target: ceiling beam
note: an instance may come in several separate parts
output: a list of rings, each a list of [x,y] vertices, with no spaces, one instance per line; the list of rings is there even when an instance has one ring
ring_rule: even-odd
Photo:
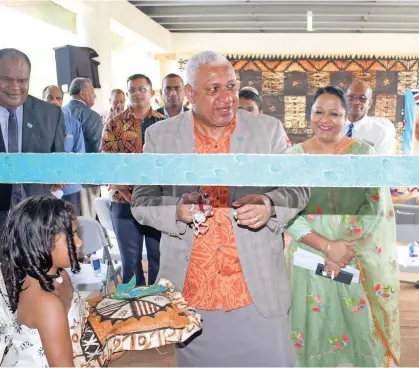
[[[351,6],[323,6],[319,7],[299,6],[296,5],[287,7],[273,5],[268,7],[260,6],[244,6],[240,7],[222,6],[218,7],[208,6],[201,6],[182,7],[178,8],[169,6],[162,8],[149,8],[137,7],[143,12],[153,19],[168,17],[186,17],[190,16],[194,17],[219,16],[230,16],[234,15],[243,16],[253,15],[266,16],[284,16],[289,15],[291,16],[306,15],[307,11],[312,11],[314,16],[319,15],[340,16],[343,14],[349,14],[379,16],[381,15],[390,16],[407,16],[411,14],[419,15],[419,2],[417,6],[413,8],[397,7],[395,6],[387,8],[363,8]]]
[[[168,28],[169,31],[175,32],[193,31],[191,32],[214,31],[221,31],[227,33],[233,31],[245,31],[249,32],[260,31],[293,31],[302,30],[307,32],[306,27],[261,27],[257,28],[241,27],[233,27],[229,28],[219,27],[207,27],[205,28],[173,28],[175,29]],[[375,32],[377,31],[389,33],[396,32],[419,32],[419,27],[415,28],[404,29],[396,28],[387,28],[389,27],[381,28],[340,28],[323,28],[315,27],[314,31],[318,33],[324,31],[328,31],[332,32],[337,31],[362,31]]]
[[[298,13],[293,14],[281,13],[244,13],[230,14],[226,13],[222,14],[206,14],[198,13],[196,14],[171,14],[149,15],[149,17],[153,19],[166,18],[197,18],[220,17],[286,17],[306,17],[306,14]],[[401,18],[418,18],[419,14],[376,14],[356,13],[358,14],[350,13],[340,13],[342,14],[334,13],[313,13],[313,17],[358,17],[367,16],[372,18],[376,17]]]
[[[168,25],[184,25],[191,24],[189,25],[212,24],[246,24],[250,26],[264,24],[306,24],[306,21],[243,21],[190,21],[192,22],[187,21],[183,22],[163,22],[158,24],[165,26]],[[363,20],[355,21],[347,21],[343,20],[337,21],[317,21],[313,21],[314,25],[325,24],[361,24],[388,25],[418,25],[418,22],[392,22],[394,21],[383,22],[369,21],[367,22]]]
[[[416,1],[360,1],[311,1],[313,2],[296,0],[290,1],[268,1],[264,0],[256,1],[246,0],[248,1],[238,0],[228,0],[194,1],[188,0],[190,1],[167,1],[163,2],[151,1],[131,1],[131,4],[142,7],[162,7],[173,6],[178,7],[201,6],[221,6],[225,5],[234,6],[240,6],[253,5],[257,6],[266,5],[279,5],[283,6],[299,4],[298,5],[316,6],[320,5],[331,6],[340,6],[342,5],[370,7],[407,6],[417,6]]]

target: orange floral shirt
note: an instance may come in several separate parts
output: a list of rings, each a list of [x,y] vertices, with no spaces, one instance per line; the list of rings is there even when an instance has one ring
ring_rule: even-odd
[[[182,293],[189,304],[193,307],[205,310],[215,310],[223,308],[227,311],[237,309],[253,303],[248,290],[241,267],[236,245],[234,231],[230,218],[229,187],[203,187],[202,189],[211,197],[214,215],[207,219],[208,231],[204,234],[194,238],[194,241],[184,288]],[[195,152],[202,154],[222,154],[230,152],[230,137],[235,128],[236,122],[234,120],[219,140],[215,141],[201,133],[194,123],[195,143]]]
[[[165,120],[165,116],[154,110],[150,109],[149,115],[143,120],[136,118],[131,108],[127,109],[106,121],[102,135],[101,147],[101,151],[107,153],[142,153],[145,135],[145,131],[148,127],[161,120]],[[115,191],[112,196],[112,201],[119,203],[128,203],[118,191]],[[134,187],[130,187],[131,192]]]

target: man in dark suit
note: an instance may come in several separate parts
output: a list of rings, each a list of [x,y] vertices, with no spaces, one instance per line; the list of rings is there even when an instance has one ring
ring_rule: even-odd
[[[69,91],[71,98],[70,102],[62,108],[74,118],[80,121],[82,125],[83,134],[85,142],[86,153],[98,153],[101,139],[102,127],[100,115],[90,108],[95,104],[95,92],[91,81],[86,78],[77,78],[72,81]]]
[[[55,106],[28,95],[31,66],[29,58],[21,51],[14,49],[0,49],[0,153],[41,153],[64,152],[65,124],[62,111]],[[10,208],[14,206],[26,197],[34,195],[49,195],[53,190],[62,189],[63,185],[53,186],[46,184],[0,184],[0,218],[8,213]]]
[[[185,97],[185,92],[183,79],[179,75],[171,73],[169,74],[163,79],[162,84],[161,94],[165,105],[156,111],[168,118],[174,117],[188,110],[188,108],[183,105]]]
[[[90,108],[95,104],[95,92],[91,81],[86,78],[77,78],[72,81],[69,92],[72,99],[67,105],[63,107],[64,112],[81,122],[85,144],[86,153],[98,153],[101,140],[101,136],[103,127],[100,115]],[[96,213],[94,205],[94,200],[100,196],[100,186],[85,185],[81,191],[81,215],[96,218]]]

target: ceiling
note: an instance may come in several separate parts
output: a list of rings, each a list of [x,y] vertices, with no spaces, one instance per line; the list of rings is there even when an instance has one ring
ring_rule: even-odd
[[[314,33],[419,33],[419,1],[359,0],[302,1],[298,0],[288,1],[262,0],[163,0],[144,1],[130,1],[134,6],[171,32],[251,33],[307,33],[307,12],[311,11],[313,15],[312,21]]]

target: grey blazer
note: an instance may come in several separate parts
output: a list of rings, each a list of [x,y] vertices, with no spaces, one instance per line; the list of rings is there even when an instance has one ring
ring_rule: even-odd
[[[80,121],[82,127],[85,144],[86,153],[97,153],[101,151],[99,149],[103,127],[102,121],[100,115],[85,104],[81,101],[75,100],[74,99],[69,101],[67,105],[63,107],[63,110],[67,112],[74,118]]]
[[[233,225],[239,257],[249,291],[257,309],[266,318],[276,317],[287,313],[290,305],[290,295],[283,251],[281,228],[297,215],[309,202],[310,190],[306,188],[238,187],[230,187],[230,204],[248,194],[268,194],[275,204],[276,215],[261,229],[254,231],[238,226],[233,218],[233,209],[230,210],[231,221]],[[179,290],[183,289],[193,243],[194,232],[191,227],[175,221],[176,205],[182,195],[187,192],[195,191],[197,187],[175,186],[135,186],[131,206],[133,215],[139,223],[153,227],[162,232],[160,247],[161,256],[159,277],[171,280]],[[240,109],[237,114],[237,126],[231,137],[230,153],[263,154],[280,154],[288,152],[288,145],[282,123],[274,118],[264,115],[253,115]],[[193,153],[195,143],[192,122],[192,112],[190,111],[176,117],[156,123],[147,130],[144,149],[145,153]]]
[[[22,143],[22,153],[45,153],[64,152],[65,123],[63,113],[60,108],[29,95],[23,105]],[[51,184],[23,184],[25,193],[28,197],[34,195],[49,195]],[[0,187],[0,211],[8,211],[10,207],[11,184],[2,184]],[[5,152],[5,147],[1,129],[0,130],[0,152]]]

